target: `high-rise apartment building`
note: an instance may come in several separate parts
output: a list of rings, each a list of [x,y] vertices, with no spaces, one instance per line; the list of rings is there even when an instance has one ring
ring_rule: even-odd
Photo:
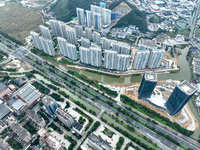
[[[142,79],[138,92],[138,97],[139,99],[146,98],[150,98],[156,86],[157,82],[157,74],[155,72],[151,71],[145,71],[145,72]]]
[[[115,51],[109,50],[105,50],[104,53],[104,67],[107,69],[112,70],[116,70],[117,68],[117,52]]]
[[[102,10],[102,16],[103,24],[106,25],[110,25],[111,23],[111,10],[104,8]]]
[[[100,67],[101,65],[102,56],[102,52],[100,48],[93,47],[89,47],[91,48],[89,49],[91,54],[91,65],[96,67]]]
[[[130,65],[130,55],[121,54],[117,54],[117,70],[122,71],[126,71]]]
[[[94,25],[94,29],[97,30],[101,30],[102,28],[102,17],[101,19],[102,15],[99,13],[95,13],[93,14],[94,18],[94,22],[93,20]]]
[[[80,25],[84,25],[85,24],[85,20],[84,9],[78,8],[76,8],[77,16],[79,26]]]
[[[75,25],[76,36],[79,38],[81,38],[83,35],[83,27],[80,25]]]
[[[93,42],[97,44],[98,46],[100,43],[100,33],[99,33],[95,31],[93,33]]]
[[[149,58],[150,52],[149,50],[137,50],[134,62],[134,69],[138,70],[143,69],[145,69]]]
[[[196,88],[192,86],[189,82],[185,80],[186,81],[184,81],[175,87],[175,88],[165,104],[166,107],[169,114],[169,115],[173,116],[179,113],[185,105],[192,97],[195,93],[196,92]]]
[[[163,58],[165,54],[165,50],[163,49],[153,49],[150,54],[148,64],[148,68],[152,69],[153,68],[159,68],[161,65]]]
[[[81,37],[81,46],[84,47],[89,48],[90,46],[90,40],[89,40],[85,38]]]
[[[86,38],[91,41],[92,39],[92,29],[91,28],[87,28],[86,26],[85,31],[85,38]]]
[[[77,44],[76,32],[74,28],[68,27],[66,28],[67,42],[72,44],[76,46]]]
[[[51,56],[55,56],[55,51],[53,43],[53,41],[49,39],[47,39],[43,37],[39,37],[39,38],[41,42],[42,48],[45,53]]]
[[[58,21],[59,22],[60,21],[54,20],[50,19],[52,20],[49,20],[49,21],[53,35],[56,36],[61,36],[59,25]]]
[[[129,55],[130,51],[130,46],[117,42],[115,43],[113,43],[112,48],[115,52],[116,50],[118,54],[124,54]]]
[[[42,25],[39,26],[42,36],[45,37],[43,38],[50,39],[51,41],[52,38],[49,28]]]
[[[81,63],[87,64],[91,64],[91,54],[89,49],[84,47],[80,47],[79,49],[80,55],[80,59]]]
[[[110,40],[104,37],[103,36],[102,43],[102,49],[107,50],[111,49],[110,48]]]
[[[31,31],[30,34],[33,41],[34,45],[37,49],[42,50],[42,46],[39,38],[39,34],[35,32]]]
[[[92,20],[93,16],[92,18],[92,12],[87,10],[86,11],[86,27],[92,28]]]
[[[67,39],[66,30],[66,26],[64,22],[60,21],[59,20],[58,24],[60,32],[60,36],[66,39]]]

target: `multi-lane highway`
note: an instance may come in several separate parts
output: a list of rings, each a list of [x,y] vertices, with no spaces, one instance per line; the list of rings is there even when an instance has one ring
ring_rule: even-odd
[[[100,94],[91,88],[80,82],[71,77],[71,76],[67,75],[59,70],[55,68],[50,68],[52,69],[58,74],[63,77],[67,77],[67,80],[64,79],[58,76],[54,73],[45,68],[41,65],[36,63],[25,57],[23,56],[29,53],[30,53],[26,48],[20,47],[16,47],[17,50],[13,52],[10,48],[1,47],[1,49],[13,56],[22,60],[37,68],[42,74],[46,75],[46,74],[52,79],[62,84],[65,83],[66,87],[69,91],[76,92],[74,93],[82,98],[87,100],[87,98],[96,100],[94,101],[96,104],[104,108],[104,110],[109,111],[113,113],[119,113],[121,117],[125,120],[129,120],[133,127],[133,125],[137,127],[136,130],[140,131],[141,130],[145,133],[152,136],[154,138],[159,140],[159,141],[173,149],[183,149],[178,146],[154,132],[147,128],[141,124],[135,121],[126,115],[121,113],[109,105],[92,96],[82,89],[87,89],[87,91],[97,96],[101,99],[108,102],[112,103],[113,106],[117,108],[121,108],[121,110],[125,110],[122,106],[114,102],[105,96]],[[145,119],[134,113],[129,111],[126,108],[126,111],[127,111],[135,117],[141,122],[155,128],[156,130],[161,132],[169,136],[174,139],[178,142],[185,147],[196,150],[200,149],[197,145],[194,145],[178,136],[172,132],[165,129],[148,121]],[[81,89],[74,85],[69,82],[72,81],[77,85],[81,87]],[[48,68],[52,67],[46,63],[42,64]],[[42,60],[41,57],[40,60]]]

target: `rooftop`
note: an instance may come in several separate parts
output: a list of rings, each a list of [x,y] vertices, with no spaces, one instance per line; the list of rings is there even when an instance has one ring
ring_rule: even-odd
[[[4,92],[7,88],[3,83],[0,83],[0,93]]]
[[[47,95],[42,99],[45,105],[49,106],[54,104],[55,102],[55,100],[50,96]]]
[[[155,72],[151,71],[145,71],[145,72],[144,76],[146,80],[152,81],[156,82],[154,81],[157,81],[157,74]]]
[[[84,127],[80,124],[81,123],[75,122],[74,126],[73,124],[73,128],[74,128],[79,131]]]
[[[4,119],[6,116],[12,112],[10,108],[6,105],[4,104],[0,104],[0,111],[1,109],[0,114],[0,119]]]
[[[188,95],[190,95],[196,92],[196,88],[189,83],[189,82],[185,80],[177,86],[179,88]]]

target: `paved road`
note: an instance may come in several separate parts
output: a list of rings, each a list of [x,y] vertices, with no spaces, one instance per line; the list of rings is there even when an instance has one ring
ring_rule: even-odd
[[[62,83],[64,83],[68,86],[66,88],[71,91],[73,91],[74,88],[76,90],[75,93],[76,94],[84,99],[88,99],[84,96],[86,96],[90,99],[95,99],[95,102],[101,105],[107,110],[109,110],[115,113],[119,112],[112,107],[95,98],[91,95],[75,86],[75,85],[70,83],[69,81],[72,81],[77,85],[81,87],[83,88],[81,89],[87,89],[87,91],[97,96],[105,101],[109,101],[114,106],[118,108],[119,107],[122,109],[120,110],[125,110],[123,107],[118,104],[115,103],[106,97],[89,88],[82,83],[79,82],[70,77],[65,74],[61,72],[56,69],[54,69],[55,72],[63,77],[65,77],[67,78],[68,82],[62,78],[61,78],[48,70],[43,68],[42,66],[22,56],[28,54],[28,51],[25,49],[20,47],[13,53],[10,54],[18,58],[20,58],[24,61],[30,63],[30,64],[35,66],[41,70],[42,70],[48,74],[50,78],[54,79]],[[182,145],[189,148],[194,149],[194,150],[199,149],[198,147],[193,145],[187,141],[175,135],[169,131],[154,124],[148,121],[137,115],[132,112],[128,111],[128,112],[137,118],[142,122],[145,124],[147,124],[152,127],[155,127],[155,129],[165,134],[166,135],[168,135],[179,142]],[[119,114],[125,119],[127,119],[133,124],[147,133],[158,139],[163,143],[174,149],[181,149],[181,148],[169,141],[165,139],[161,136],[155,133],[144,126],[135,121],[127,116],[121,113]],[[49,67],[48,63],[44,65],[47,67]],[[8,51],[8,49],[5,50]]]

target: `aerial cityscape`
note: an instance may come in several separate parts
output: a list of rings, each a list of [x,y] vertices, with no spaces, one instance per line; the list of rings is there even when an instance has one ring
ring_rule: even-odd
[[[0,0],[0,150],[200,150],[200,144],[200,10],[200,0],[194,0],[63,0]]]

